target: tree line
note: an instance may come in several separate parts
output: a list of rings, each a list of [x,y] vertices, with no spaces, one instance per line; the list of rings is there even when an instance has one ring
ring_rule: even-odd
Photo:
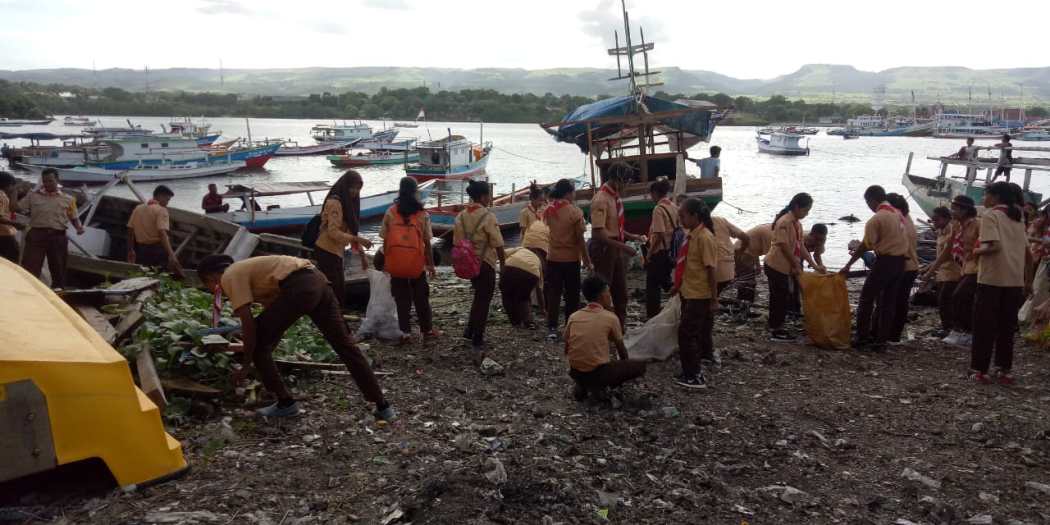
[[[186,115],[218,117],[349,119],[353,118],[371,119],[413,120],[421,109],[425,109],[428,119],[438,121],[477,121],[519,123],[555,122],[577,107],[610,96],[588,97],[564,95],[506,94],[490,89],[472,89],[434,92],[425,87],[406,89],[382,89],[374,94],[358,92],[312,94],[306,97],[283,97],[183,91],[134,92],[112,87],[97,89],[55,84],[16,83],[0,80],[0,117],[17,118],[40,118],[56,114],[170,116]],[[758,125],[777,122],[814,122],[823,117],[849,118],[874,112],[870,105],[853,103],[809,103],[776,95],[763,100],[740,95],[735,97],[722,93],[673,94],[658,92],[655,96],[671,100],[685,98],[710,101],[721,107],[734,109],[731,123]],[[1047,108],[1029,108],[1028,114],[1037,118],[1050,114]],[[889,113],[902,112],[903,108],[890,108]]]

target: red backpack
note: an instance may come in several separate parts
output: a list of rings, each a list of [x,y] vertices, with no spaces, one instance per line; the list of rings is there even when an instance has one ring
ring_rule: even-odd
[[[425,254],[425,247],[420,220],[423,212],[417,212],[406,219],[396,211],[396,205],[390,208],[391,218],[388,223],[384,243],[384,268],[392,277],[414,279],[419,278],[423,273],[426,259]]]
[[[461,278],[470,280],[476,277],[480,274],[482,260],[474,248],[473,240],[475,235],[490,212],[486,209],[480,217],[472,230],[468,234],[464,219],[464,236],[461,240],[454,244],[451,255],[454,269],[457,276]],[[487,248],[487,239],[482,245],[480,252],[483,254]],[[464,210],[461,215],[466,213]]]

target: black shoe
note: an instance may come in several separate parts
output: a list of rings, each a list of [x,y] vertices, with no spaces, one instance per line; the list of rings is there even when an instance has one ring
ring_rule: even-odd
[[[795,342],[796,338],[788,333],[787,331],[781,330],[776,330],[771,333],[770,338],[770,342]]]
[[[687,376],[683,375],[676,379],[676,384],[682,387],[690,389],[706,389],[708,385],[705,377],[702,373],[698,373],[693,376]]]
[[[578,402],[581,402],[587,399],[588,395],[588,391],[582,386],[578,384],[575,384],[572,393],[573,398]]]

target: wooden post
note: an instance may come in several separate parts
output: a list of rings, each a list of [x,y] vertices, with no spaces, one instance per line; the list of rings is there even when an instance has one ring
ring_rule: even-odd
[[[911,175],[911,172],[910,174],[914,153],[915,152],[909,152],[909,153],[906,166],[905,175]]]
[[[595,189],[598,187],[595,180],[595,172],[593,148],[594,146],[592,140],[592,130],[591,123],[588,122],[587,127],[588,155],[588,163],[590,167],[591,187]]]
[[[648,165],[647,140],[648,126],[644,125],[639,126],[638,131],[640,158],[640,182],[648,182]]]

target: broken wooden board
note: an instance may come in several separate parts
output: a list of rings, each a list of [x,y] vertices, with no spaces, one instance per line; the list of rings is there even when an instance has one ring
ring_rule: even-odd
[[[132,294],[141,292],[149,289],[153,289],[159,286],[160,280],[150,277],[135,277],[137,278],[126,279],[115,284],[105,289],[106,292],[112,294]]]
[[[166,391],[187,395],[193,397],[205,397],[210,398],[222,396],[222,391],[183,377],[163,378],[161,383]]]
[[[346,370],[346,365],[339,363],[328,363],[306,362],[285,360],[275,359],[275,362],[278,367],[293,369],[308,370]]]
[[[107,319],[97,308],[90,306],[75,306],[77,311],[108,344],[113,345],[117,338],[117,332]]]
[[[115,343],[119,343],[130,338],[134,331],[145,321],[145,316],[138,310],[130,310],[127,314],[121,317],[115,328],[116,336]]]
[[[136,365],[141,389],[162,411],[165,409],[167,402],[162,383],[157,373],[150,349],[148,344],[144,344],[142,349],[138,354],[136,358]]]

